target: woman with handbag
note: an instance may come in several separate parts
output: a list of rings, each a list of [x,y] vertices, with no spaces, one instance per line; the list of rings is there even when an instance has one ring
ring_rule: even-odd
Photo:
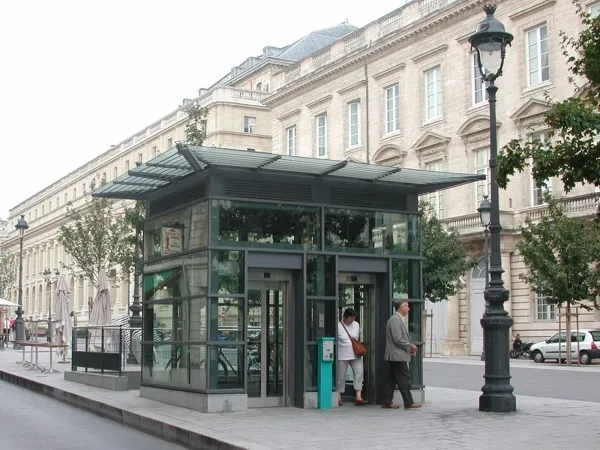
[[[356,319],[356,311],[351,308],[347,308],[343,314],[343,319],[338,323],[337,344],[337,379],[338,401],[339,406],[342,406],[342,394],[345,392],[346,376],[349,364],[352,369],[354,377],[355,401],[355,405],[360,406],[368,403],[362,398],[363,376],[364,373],[362,357],[366,352],[359,340],[360,336],[360,326]]]

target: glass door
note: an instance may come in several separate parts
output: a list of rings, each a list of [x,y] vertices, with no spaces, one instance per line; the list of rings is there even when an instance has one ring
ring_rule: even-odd
[[[287,282],[270,282],[262,281],[258,282],[248,281],[248,314],[247,321],[248,325],[247,346],[247,383],[248,401],[250,407],[287,406],[287,334],[286,318],[287,308]]]
[[[374,328],[374,311],[375,305],[372,301],[373,293],[373,286],[368,284],[339,284],[338,321],[342,320],[344,312],[346,308],[351,308],[355,310],[357,315],[356,320],[360,326],[360,340],[367,349],[367,355],[363,357],[364,378],[363,385],[363,397],[369,401],[374,398],[374,388],[373,384],[374,380],[374,349],[372,332]],[[343,399],[349,401],[354,399],[353,374],[349,366],[346,376],[346,387]]]

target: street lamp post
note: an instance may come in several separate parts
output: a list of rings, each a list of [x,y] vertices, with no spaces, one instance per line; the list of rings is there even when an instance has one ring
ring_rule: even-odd
[[[140,297],[139,292],[139,265],[138,256],[140,255],[142,247],[141,242],[141,230],[138,224],[136,228],[135,250],[136,254],[133,273],[133,302],[129,307],[131,314],[129,321],[130,331],[130,339],[128,356],[126,362],[128,364],[139,364],[133,350],[133,328],[141,328],[142,320],[140,313],[143,310],[139,300]]]
[[[25,332],[23,316],[23,291],[22,287],[23,265],[23,243],[25,232],[29,227],[24,216],[22,214],[15,227],[19,234],[19,276],[18,299],[17,317],[15,321],[15,341],[25,341]],[[15,343],[13,349],[20,349],[20,345]]]
[[[504,25],[494,16],[496,5],[485,5],[486,18],[477,26],[475,33],[469,38],[469,42],[476,51],[478,67],[483,81],[489,84],[486,89],[489,97],[490,125],[490,148],[491,204],[490,217],[491,253],[489,273],[489,283],[483,295],[488,306],[481,321],[484,337],[485,361],[485,381],[479,401],[479,410],[487,412],[516,412],[516,401],[510,381],[509,332],[513,322],[504,308],[504,303],[509,297],[509,292],[504,287],[502,277],[503,271],[501,261],[499,195],[499,188],[495,178],[497,174],[497,145],[496,94],[498,89],[494,81],[501,76],[507,47],[512,43],[513,36],[505,30]]]
[[[489,233],[491,205],[487,195],[485,194],[478,210],[481,224],[484,229],[484,247],[485,269],[485,290],[489,289]],[[482,347],[481,361],[485,361],[485,346]],[[485,310],[488,311],[489,305],[487,299],[485,299]]]
[[[47,330],[48,336],[48,342],[52,342],[53,335],[52,324],[52,284],[57,283],[60,275],[59,269],[54,269],[54,273],[48,268],[43,271],[44,279],[48,288],[48,320],[47,318],[48,326]]]

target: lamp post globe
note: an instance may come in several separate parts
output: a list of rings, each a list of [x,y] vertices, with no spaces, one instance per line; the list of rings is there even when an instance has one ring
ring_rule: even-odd
[[[480,216],[480,220],[482,227],[486,228],[490,225],[491,219],[491,203],[487,195],[484,195],[482,202],[477,210]]]
[[[493,81],[503,74],[502,73],[506,52],[506,47],[511,45],[513,39],[513,35],[507,32],[503,24],[494,16],[497,6],[495,5],[487,5],[483,7],[486,14],[485,19],[477,26],[476,31],[468,40],[472,48],[476,51],[478,67],[485,81]]]
[[[496,5],[487,5],[483,7],[486,17],[478,24],[475,32],[468,40],[477,55],[477,63],[488,94],[490,121],[490,200],[485,199],[478,209],[482,223],[487,222],[490,236],[491,246],[489,272],[484,293],[486,307],[481,323],[483,329],[484,343],[485,381],[479,401],[479,410],[487,412],[512,412],[516,410],[516,401],[510,381],[509,334],[513,321],[503,306],[509,297],[509,292],[505,289],[502,277],[501,232],[499,204],[499,187],[495,180],[497,175],[497,148],[496,94],[498,89],[495,82],[503,73],[507,46],[511,44],[513,37],[495,16]]]
[[[15,226],[15,228],[19,234],[19,274],[18,297],[18,307],[16,312],[17,316],[15,322],[15,343],[14,348],[19,350],[20,346],[16,342],[25,340],[25,330],[23,316],[23,290],[22,286],[23,268],[23,241],[25,233],[29,226],[26,221],[24,215],[22,215]]]

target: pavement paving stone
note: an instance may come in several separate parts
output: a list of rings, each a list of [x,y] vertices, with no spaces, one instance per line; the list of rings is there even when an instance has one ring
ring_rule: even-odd
[[[16,374],[56,388],[155,420],[173,425],[246,448],[258,450],[275,449],[382,449],[409,448],[413,450],[480,449],[548,450],[573,447],[579,450],[598,450],[600,439],[597,424],[600,419],[600,403],[522,396],[517,397],[518,412],[510,414],[498,414],[482,413],[477,410],[479,392],[463,390],[432,387],[426,388],[426,404],[419,410],[385,410],[377,406],[357,407],[350,405],[330,410],[306,410],[294,408],[261,408],[238,413],[204,414],[138,397],[139,391],[109,391],[65,381],[62,374],[43,375],[35,371],[27,371],[14,362],[20,358],[16,351],[0,352],[0,371]]]

